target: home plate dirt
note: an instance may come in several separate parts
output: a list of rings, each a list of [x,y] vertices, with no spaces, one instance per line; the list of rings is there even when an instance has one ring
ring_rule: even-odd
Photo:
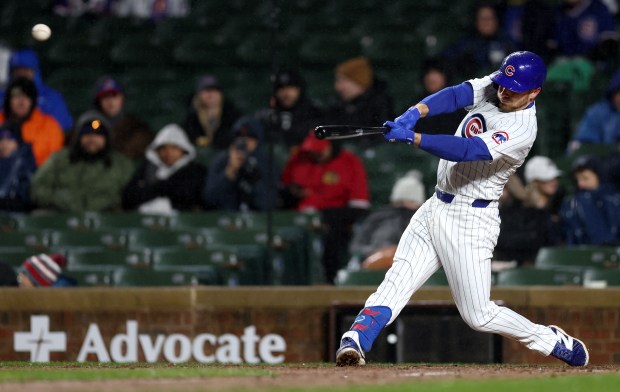
[[[246,389],[267,391],[279,387],[327,387],[365,385],[379,385],[405,383],[434,380],[498,378],[526,378],[601,373],[620,373],[620,365],[590,366],[586,368],[571,368],[561,365],[556,366],[546,365],[500,365],[488,366],[466,365],[441,365],[433,366],[371,365],[363,367],[345,367],[307,365],[309,366],[257,366],[251,368],[266,370],[270,375],[255,377],[220,377],[176,379],[141,379],[119,380],[21,382],[0,383],[0,391],[28,391],[47,392],[86,391],[91,392],[110,391],[117,392],[129,389],[133,391],[195,391],[199,390],[220,391]]]

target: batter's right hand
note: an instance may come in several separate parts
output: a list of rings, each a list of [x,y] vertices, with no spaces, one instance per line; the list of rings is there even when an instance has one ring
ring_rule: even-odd
[[[389,131],[384,134],[384,139],[390,142],[400,142],[408,144],[414,144],[415,135],[414,131],[402,127],[396,123],[391,121],[387,121],[383,125],[389,128]]]

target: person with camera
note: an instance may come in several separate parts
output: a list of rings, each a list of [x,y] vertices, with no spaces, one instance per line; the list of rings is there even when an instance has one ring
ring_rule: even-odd
[[[244,116],[237,121],[233,127],[234,140],[228,149],[215,156],[210,166],[206,184],[203,194],[204,201],[208,208],[237,211],[258,211],[265,210],[274,204],[275,197],[269,197],[269,191],[276,188],[277,182],[277,169],[272,170],[272,176],[269,180],[267,160],[261,145],[263,137],[263,131],[259,121],[251,116]]]

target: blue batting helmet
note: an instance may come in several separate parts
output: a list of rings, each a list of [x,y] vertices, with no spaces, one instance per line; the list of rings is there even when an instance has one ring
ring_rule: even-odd
[[[502,63],[499,70],[490,75],[493,82],[509,90],[516,92],[525,92],[537,88],[542,87],[546,77],[546,67],[543,60],[537,54],[527,51],[521,51],[512,53],[505,58]]]

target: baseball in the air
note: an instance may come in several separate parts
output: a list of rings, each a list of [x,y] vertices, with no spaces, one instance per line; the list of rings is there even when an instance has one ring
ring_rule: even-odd
[[[36,40],[40,41],[44,41],[50,38],[52,32],[51,31],[50,27],[45,24],[37,24],[33,26],[32,31],[32,35]]]

